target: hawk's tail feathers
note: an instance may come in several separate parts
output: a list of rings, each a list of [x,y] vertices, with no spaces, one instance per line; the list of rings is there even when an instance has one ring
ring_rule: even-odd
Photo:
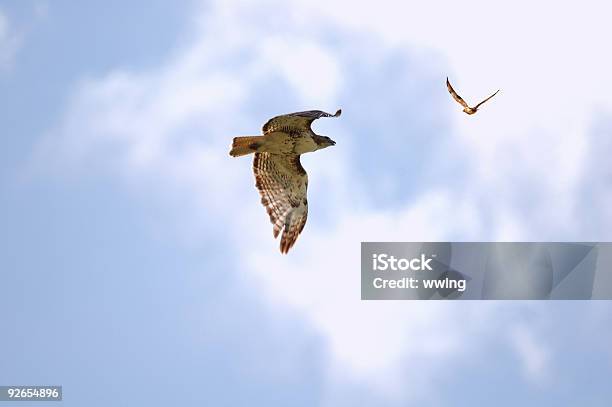
[[[234,157],[246,155],[256,152],[262,144],[263,136],[247,136],[243,137],[236,137],[233,139],[232,148],[229,154]]]

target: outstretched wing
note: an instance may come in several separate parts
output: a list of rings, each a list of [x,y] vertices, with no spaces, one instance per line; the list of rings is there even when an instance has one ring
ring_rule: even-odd
[[[466,102],[457,94],[451,85],[447,76],[446,82],[447,88],[449,92],[456,101],[461,104],[464,108],[468,108],[468,106]]]
[[[486,102],[494,96],[499,92],[499,88],[497,91],[490,96],[479,103],[475,106],[475,109],[479,109],[477,108],[480,106]]]
[[[255,153],[253,166],[257,187],[261,196],[261,202],[265,206],[273,226],[273,233],[275,238],[282,232],[280,247],[281,253],[286,253],[294,244],[305,225],[307,218],[308,207],[306,194],[308,181],[306,172],[300,162],[300,156],[293,154],[275,154],[264,152]]]
[[[262,128],[264,135],[270,132],[277,131],[282,131],[288,133],[297,131],[298,132],[309,130],[313,121],[322,117],[337,117],[341,115],[341,108],[334,115],[320,110],[315,110],[293,113],[277,116],[267,121]]]

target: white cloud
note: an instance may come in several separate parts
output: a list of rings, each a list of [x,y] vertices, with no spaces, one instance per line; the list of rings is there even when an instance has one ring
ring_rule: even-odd
[[[536,383],[540,383],[549,377],[550,361],[552,352],[542,340],[536,337],[533,329],[522,325],[517,325],[512,331],[510,336],[512,345],[515,349],[522,365],[523,372],[526,378]]]
[[[378,240],[583,239],[581,222],[572,215],[577,201],[574,193],[582,180],[591,108],[596,105],[612,111],[612,101],[603,100],[612,84],[602,75],[610,69],[611,59],[594,46],[606,36],[591,38],[595,29],[567,30],[565,25],[575,10],[554,3],[559,14],[551,25],[547,6],[530,4],[527,15],[514,3],[501,10],[485,2],[470,5],[429,3],[414,7],[383,1],[375,7],[340,1],[321,4],[305,2],[286,7],[275,3],[275,21],[258,5],[218,2],[209,6],[194,41],[177,52],[165,65],[146,73],[117,70],[103,78],[82,82],[61,125],[48,136],[35,157],[83,164],[101,162],[126,178],[155,181],[161,193],[184,202],[190,221],[200,214],[204,219],[193,224],[197,229],[224,228],[225,237],[241,250],[244,272],[256,278],[267,300],[281,307],[294,307],[325,336],[332,352],[330,376],[350,374],[388,394],[399,371],[425,383],[442,363],[460,359],[479,346],[478,334],[506,321],[493,321],[496,304],[453,305],[418,302],[362,302],[359,298],[359,241]],[[363,193],[351,170],[350,135],[341,120],[316,124],[319,128],[335,126],[346,148],[335,147],[304,159],[311,181],[311,220],[289,256],[281,257],[254,187],[248,158],[231,160],[227,155],[231,135],[256,131],[265,118],[253,114],[253,108],[266,108],[275,91],[291,93],[299,106],[350,109],[351,100],[337,100],[351,67],[341,52],[355,46],[322,42],[316,35],[331,27],[339,32],[369,32],[384,46],[408,53],[423,50],[440,54],[451,64],[448,73],[468,100],[476,100],[499,86],[503,91],[475,117],[465,117],[449,99],[456,150],[470,163],[463,185],[421,186],[417,197],[400,208],[365,210],[354,204]],[[549,354],[543,351],[526,326],[513,333],[515,347],[529,375],[538,376],[545,370]],[[444,82],[445,72],[440,72],[439,92],[447,98]],[[326,225],[317,220],[317,211],[328,216]],[[358,50],[367,63],[368,48]],[[570,61],[563,47],[575,53]],[[261,84],[275,85],[273,89],[260,89]]]
[[[253,252],[246,260],[244,264],[264,282],[265,295],[280,307],[293,306],[306,315],[313,325],[328,338],[332,359],[330,368],[338,381],[348,378],[365,383],[386,397],[399,398],[404,389],[401,383],[410,382],[413,398],[425,397],[431,390],[430,378],[444,365],[456,363],[475,351],[479,342],[472,339],[490,328],[481,319],[490,320],[496,304],[481,304],[477,307],[466,304],[456,307],[443,303],[388,301],[360,301],[360,241],[375,240],[403,241],[444,239],[448,232],[442,221],[436,219],[441,211],[453,211],[453,201],[447,196],[434,192],[403,212],[374,213],[362,212],[340,214],[333,230],[310,227],[301,246],[290,256],[269,255],[273,247]],[[470,219],[466,219],[456,228],[470,231]]]
[[[4,14],[0,8],[0,68],[5,68],[11,64],[19,44],[19,39],[5,14]]]
[[[612,68],[612,57],[604,51],[612,30],[606,22],[606,16],[612,12],[611,4],[594,0],[578,3],[539,2],[519,1],[497,6],[483,0],[467,4],[440,0],[416,3],[381,0],[376,6],[344,0],[322,2],[300,1],[320,19],[329,19],[335,24],[381,36],[386,43],[411,46],[440,53],[449,64],[448,72],[439,72],[441,85],[436,92],[445,93],[443,81],[447,74],[468,101],[476,102],[500,87],[501,93],[475,117],[468,118],[454,105],[453,126],[474,163],[473,169],[477,176],[476,188],[501,199],[482,198],[514,217],[514,226],[491,236],[509,239],[532,239],[552,237],[571,240],[582,225],[564,221],[571,217],[577,185],[581,181],[589,143],[586,133],[593,120],[593,112],[597,110],[612,111],[612,102],[608,97],[612,89],[612,82],[607,79]],[[522,196],[522,185],[530,185],[541,193],[539,207],[532,208],[529,218],[512,207],[530,199]],[[541,223],[530,224],[532,217],[546,217],[547,226],[555,233],[543,232]],[[607,236],[589,236],[593,239],[605,239]]]
[[[263,60],[270,61],[277,61],[277,69],[292,86],[305,103],[315,103],[319,105],[330,105],[334,103],[337,90],[342,84],[338,65],[335,58],[328,52],[315,43],[296,44],[290,43],[285,38],[273,38],[263,42],[259,48]]]

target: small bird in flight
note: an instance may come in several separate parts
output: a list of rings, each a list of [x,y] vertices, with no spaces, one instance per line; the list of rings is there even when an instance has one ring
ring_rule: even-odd
[[[287,253],[294,244],[305,226],[308,210],[307,193],[308,179],[307,174],[300,162],[300,155],[322,149],[337,144],[328,137],[315,134],[311,128],[312,121],[322,117],[337,117],[341,115],[340,109],[334,115],[318,110],[312,110],[276,116],[264,123],[262,136],[234,137],[230,155],[234,157],[255,153],[253,165],[257,188],[261,196],[261,202],[266,209],[273,227],[273,234],[276,239],[281,231],[280,253]]]
[[[469,115],[475,114],[480,106],[486,102],[498,93],[499,89],[496,92],[473,107],[468,106],[468,105],[455,91],[451,85],[447,76],[446,82],[447,88],[449,92],[457,102],[461,104],[464,107],[463,112]]]

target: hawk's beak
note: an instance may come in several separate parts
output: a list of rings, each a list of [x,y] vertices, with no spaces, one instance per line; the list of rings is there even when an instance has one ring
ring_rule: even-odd
[[[334,146],[335,144],[336,146],[336,142],[332,140],[330,140],[330,145]]]

